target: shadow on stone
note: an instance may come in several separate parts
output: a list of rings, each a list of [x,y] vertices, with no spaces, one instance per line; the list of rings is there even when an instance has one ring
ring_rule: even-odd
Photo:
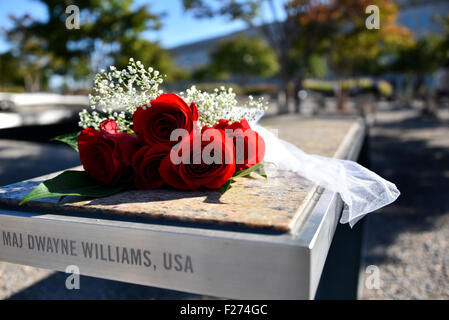
[[[169,290],[146,286],[127,283],[84,276],[80,276],[80,289],[67,290],[65,283],[68,275],[62,272],[57,272],[14,295],[9,298],[11,300],[79,300],[130,299],[139,299],[143,300],[154,299],[200,299],[201,296],[193,294]]]

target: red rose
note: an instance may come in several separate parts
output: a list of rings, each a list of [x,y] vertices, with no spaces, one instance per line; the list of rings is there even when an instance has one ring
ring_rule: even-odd
[[[166,183],[178,189],[182,189],[193,190],[203,186],[210,189],[216,189],[222,186],[231,178],[235,171],[234,154],[234,147],[231,139],[227,138],[222,130],[208,130],[200,134],[193,133],[183,139],[177,146],[173,147],[171,153],[162,160],[159,171],[162,178]],[[174,163],[173,159],[181,159],[180,164]],[[209,158],[205,158],[205,154],[209,155]],[[198,140],[198,148],[196,146]]]
[[[161,143],[172,146],[179,141],[170,141],[170,136],[173,130],[178,129],[184,129],[191,133],[193,129],[194,121],[198,121],[198,111],[194,102],[189,105],[181,98],[174,94],[164,94],[149,102],[151,106],[142,106],[137,109],[133,116],[133,129],[137,134],[139,143],[145,143],[151,145]]]
[[[81,131],[78,137],[78,144],[80,159],[86,173],[104,185],[114,185],[121,181],[128,180],[132,173],[132,170],[130,166],[133,153],[137,150],[138,146],[134,136],[124,133],[119,133],[117,126],[114,120],[109,119],[104,121],[100,125],[100,132],[92,128],[87,128]]]
[[[133,166],[135,172],[134,181],[135,186],[139,189],[155,189],[161,187],[164,183],[159,173],[159,169],[162,159],[169,155],[171,149],[169,146],[162,144],[158,144],[150,146],[146,145],[139,149],[134,155],[132,160]]]
[[[132,157],[139,147],[136,140],[136,137],[133,135],[125,133],[120,133],[116,122],[112,119],[108,119],[101,122],[100,127],[100,131],[103,137],[113,142],[114,142],[114,151],[117,157],[119,157],[122,163],[127,166],[130,166],[131,164]]]
[[[257,132],[252,130],[246,119],[244,119],[231,123],[227,120],[221,119],[213,128],[224,130],[229,135],[233,137],[235,149],[236,170],[243,170],[248,168],[255,164],[260,162],[263,160],[265,153],[265,143],[262,137]]]
[[[241,121],[230,122],[229,120],[222,119],[221,118],[215,126],[214,124],[214,128],[219,129],[225,130],[228,129],[237,130],[235,129],[240,129],[244,131],[252,128],[250,126],[246,119],[242,119]]]

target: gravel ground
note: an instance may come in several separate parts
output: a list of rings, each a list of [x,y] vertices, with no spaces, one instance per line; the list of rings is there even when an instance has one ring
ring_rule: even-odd
[[[28,266],[19,265],[5,262],[0,262],[0,299],[6,299],[13,295],[18,293],[22,290],[51,275],[53,272],[48,270],[36,268]]]
[[[365,239],[362,265],[366,266],[373,265],[378,267],[380,283],[379,288],[367,288],[366,283],[374,279],[371,269],[362,269],[359,295],[360,299],[449,299],[449,126],[447,122],[440,122],[421,116],[420,111],[411,109],[379,110],[376,116],[376,124],[371,133],[371,153],[372,169],[397,184],[402,194],[397,202],[367,217],[365,223]]]

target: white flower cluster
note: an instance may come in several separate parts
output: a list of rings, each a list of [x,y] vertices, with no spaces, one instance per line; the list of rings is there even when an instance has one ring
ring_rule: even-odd
[[[91,127],[98,129],[100,122],[108,118],[116,120],[120,130],[126,132],[133,132],[130,128],[131,120],[127,119],[126,113],[133,114],[138,107],[142,105],[147,104],[149,100],[154,99],[164,92],[158,88],[163,82],[163,78],[159,71],[152,68],[145,69],[144,65],[139,61],[135,62],[133,58],[130,58],[127,68],[120,70],[111,65],[109,73],[103,70],[95,76],[94,86],[93,90],[94,94],[89,95],[90,107],[94,110],[91,114],[84,109],[80,114],[80,120],[79,125],[84,128]]]
[[[134,133],[131,128],[133,122],[130,118],[139,106],[149,105],[149,101],[156,98],[164,92],[158,88],[163,82],[163,78],[158,71],[150,67],[146,69],[140,61],[135,62],[131,57],[127,68],[119,71],[112,65],[109,72],[102,71],[96,75],[93,90],[95,94],[89,95],[90,106],[93,111],[89,113],[86,109],[79,113],[80,118],[79,126],[83,128],[92,127],[98,130],[101,122],[107,119],[114,119],[117,123],[120,132]],[[188,104],[195,102],[199,112],[199,126],[213,126],[221,119],[227,119],[232,122],[245,118],[249,121],[254,120],[256,115],[267,108],[267,102],[262,98],[255,100],[251,95],[243,106],[238,106],[236,95],[231,88],[220,87],[215,89],[213,93],[202,92],[194,86],[179,94]]]
[[[196,86],[193,86],[184,92],[180,92],[180,96],[189,104],[194,101],[199,111],[199,118],[198,122],[201,127],[206,125],[211,126],[215,125],[221,119],[228,119],[230,122],[239,121],[244,118],[250,121],[255,119],[256,115],[267,108],[267,104],[262,97],[256,100],[251,96],[249,96],[249,100],[241,107],[237,106],[238,102],[232,88],[226,89],[223,85],[219,89],[215,88],[213,93],[204,92],[196,88]]]

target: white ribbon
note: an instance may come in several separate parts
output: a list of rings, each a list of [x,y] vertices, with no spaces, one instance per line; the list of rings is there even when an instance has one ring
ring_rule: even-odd
[[[307,154],[297,147],[276,137],[273,133],[266,129],[256,123],[260,117],[256,117],[258,119],[251,124],[252,129],[258,132],[264,139],[266,146],[266,150],[264,161],[273,162],[281,170],[293,171],[325,188],[339,193],[345,204],[340,222],[343,223],[349,223],[351,227],[367,214],[387,205],[391,203],[397,199],[400,193],[396,186],[373,172],[353,161],[331,158],[315,155]]]

